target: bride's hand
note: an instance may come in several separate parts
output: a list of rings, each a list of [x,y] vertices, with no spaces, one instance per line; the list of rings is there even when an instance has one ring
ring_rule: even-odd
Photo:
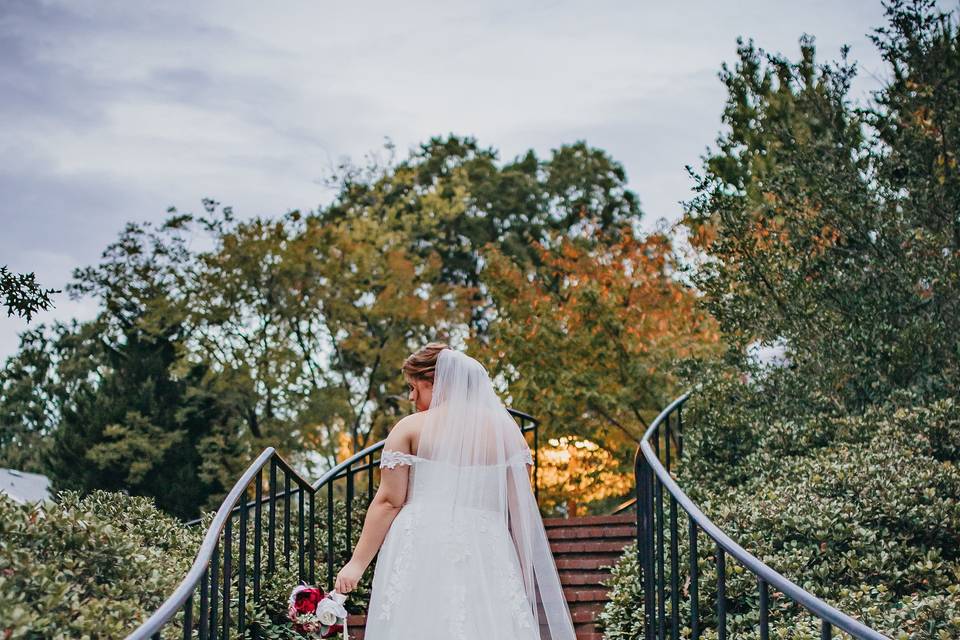
[[[337,575],[335,582],[335,588],[338,593],[345,594],[350,592],[355,588],[363,573],[363,568],[357,563],[351,560],[340,571]]]

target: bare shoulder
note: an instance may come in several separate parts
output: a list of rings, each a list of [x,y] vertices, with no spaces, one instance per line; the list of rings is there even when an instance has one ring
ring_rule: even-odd
[[[416,434],[418,434],[421,420],[418,413],[414,413],[401,418],[390,430],[384,444],[384,448],[407,453],[412,453]]]

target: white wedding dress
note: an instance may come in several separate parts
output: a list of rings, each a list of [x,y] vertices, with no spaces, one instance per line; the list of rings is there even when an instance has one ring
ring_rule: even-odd
[[[438,353],[430,405],[422,414],[416,452],[382,451],[380,468],[409,465],[406,502],[395,517],[377,554],[365,631],[366,640],[575,640],[574,627],[530,481],[531,451],[522,432],[493,389],[488,373],[476,359],[447,347]]]
[[[364,636],[366,640],[537,640],[541,637],[528,605],[517,554],[507,525],[497,504],[456,505],[451,511],[443,497],[446,493],[441,483],[446,476],[439,468],[445,464],[405,453],[386,450],[382,454],[380,467],[410,464],[407,498],[388,531],[377,556]],[[471,469],[475,481],[494,487],[503,486],[507,465],[482,465]],[[495,495],[493,491],[480,495]]]

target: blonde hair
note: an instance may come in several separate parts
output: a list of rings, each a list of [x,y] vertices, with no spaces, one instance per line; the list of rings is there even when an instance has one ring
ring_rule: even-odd
[[[450,347],[444,342],[430,342],[406,358],[403,363],[401,369],[403,373],[412,378],[433,382],[438,357],[441,351]]]

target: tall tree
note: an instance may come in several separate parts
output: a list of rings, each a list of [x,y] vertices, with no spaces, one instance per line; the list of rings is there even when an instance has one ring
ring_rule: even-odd
[[[549,158],[541,159],[531,150],[508,162],[499,163],[497,150],[480,147],[474,137],[433,137],[400,162],[362,169],[349,164],[327,179],[339,190],[336,202],[319,214],[326,219],[390,216],[409,230],[409,245],[416,256],[440,255],[442,282],[472,289],[470,325],[476,338],[483,340],[491,301],[482,280],[482,247],[494,242],[507,255],[524,265],[540,259],[533,244],[555,234],[586,235],[582,226],[585,216],[595,220],[595,227],[607,234],[616,234],[623,225],[637,222],[641,215],[638,196],[628,188],[624,168],[603,151],[580,141],[553,149]]]
[[[237,440],[231,417],[207,382],[207,365],[183,363],[171,331],[158,335],[133,327],[118,345],[105,345],[104,375],[97,386],[81,386],[54,433],[49,453],[49,468],[58,487],[85,490],[99,489],[120,490],[153,497],[161,508],[180,517],[195,517],[200,507],[210,507],[211,499],[219,499],[225,490],[221,470],[229,477],[248,452]]]
[[[615,243],[600,244],[563,236],[538,245],[537,267],[522,266],[492,246],[485,254],[487,266],[483,274],[497,308],[488,345],[479,345],[480,356],[491,363],[490,373],[501,380],[514,404],[527,409],[544,421],[543,439],[583,439],[597,444],[619,462],[619,473],[632,473],[633,453],[648,423],[679,389],[673,373],[675,360],[706,355],[717,350],[718,331],[712,319],[695,306],[695,293],[674,277],[675,259],[670,240],[662,234],[637,235],[630,228],[622,228]],[[595,493],[589,484],[612,470],[589,464],[565,471],[583,476],[555,483],[559,489],[575,484]]]
[[[953,113],[946,86],[956,60],[956,33],[940,21],[921,18],[931,3],[895,3],[893,24],[926,25],[924,33],[907,36],[904,30],[887,49],[893,68],[910,69],[913,64],[904,56],[927,45],[947,48],[936,55],[941,74],[928,69],[920,74],[940,87],[923,112],[918,104],[904,102],[908,92],[928,93],[919,84],[907,91],[908,80],[897,80],[877,94],[877,109],[865,112],[850,105],[849,90],[855,67],[847,62],[816,65],[812,39],[802,39],[799,61],[759,53],[751,44],[740,44],[738,65],[721,73],[729,97],[723,115],[725,128],[696,178],[698,196],[687,205],[684,221],[698,254],[692,280],[704,293],[704,304],[719,321],[728,340],[740,350],[749,341],[785,342],[796,378],[806,381],[804,385],[786,384],[784,393],[818,394],[826,403],[860,409],[899,388],[944,389],[946,378],[956,378],[960,348],[956,309],[959,254],[955,249],[953,225],[943,221],[956,216],[950,160],[955,155]],[[928,116],[945,123],[944,136],[928,130]],[[925,172],[934,182],[909,175],[912,171]],[[909,157],[911,170],[905,172],[903,157]]]

